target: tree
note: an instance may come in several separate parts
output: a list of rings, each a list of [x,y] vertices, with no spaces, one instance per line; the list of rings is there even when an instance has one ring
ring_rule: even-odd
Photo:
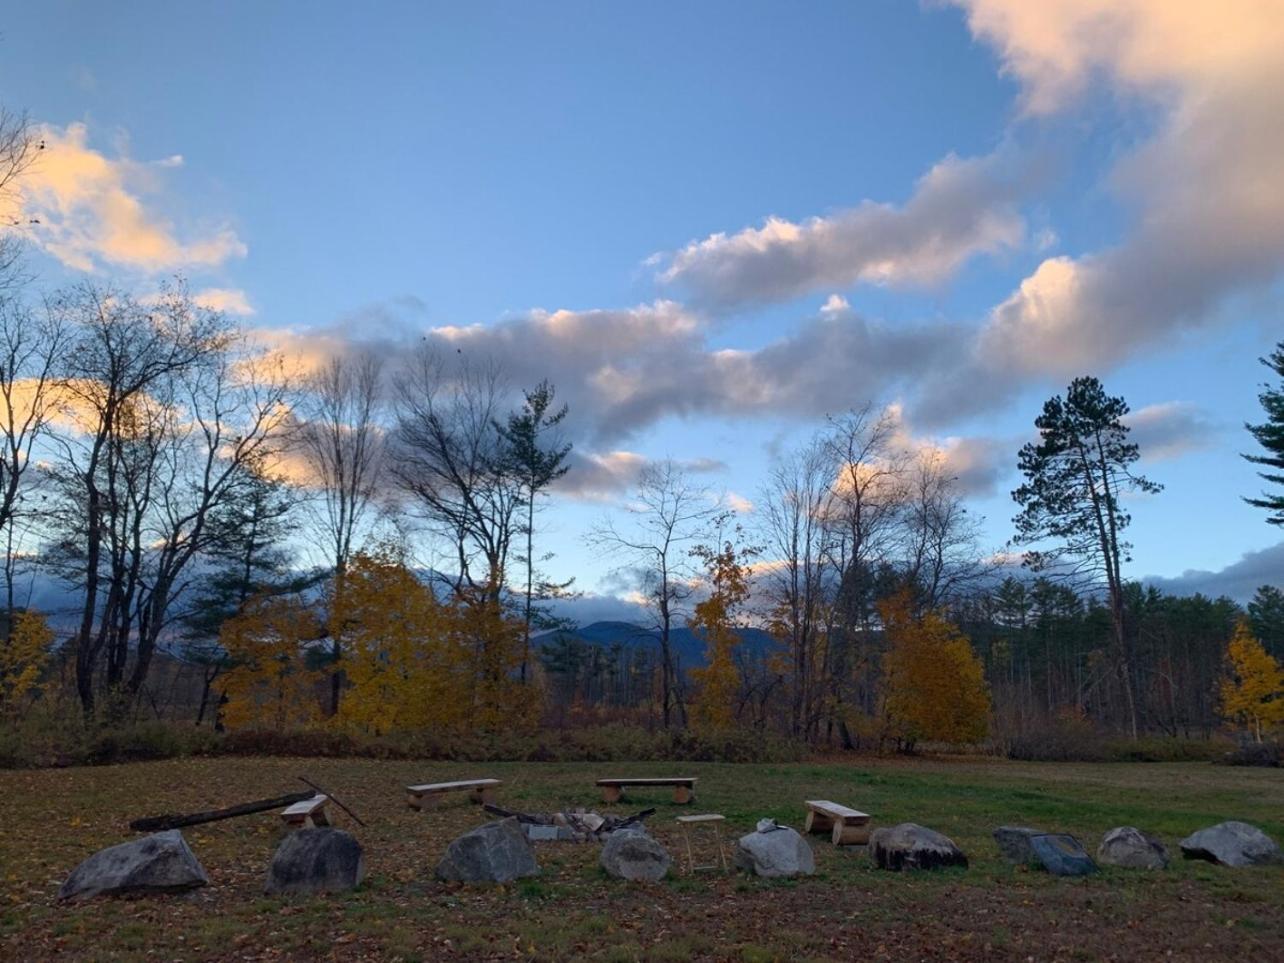
[[[526,577],[524,607],[523,653],[520,680],[527,682],[532,622],[536,614],[535,603],[545,597],[563,592],[570,587],[571,582],[556,584],[542,582],[537,593],[534,531],[538,497],[570,470],[566,461],[573,446],[555,439],[546,444],[545,436],[556,430],[568,413],[568,406],[554,409],[555,389],[546,379],[525,394],[522,409],[510,414],[506,424],[499,428],[505,445],[508,467],[520,480],[526,517],[520,533],[525,536],[525,556]]]
[[[42,615],[30,610],[6,612],[4,638],[0,640],[0,710],[14,711],[21,701],[38,690],[41,677],[54,641],[54,633]]]
[[[1258,425],[1246,424],[1246,428],[1264,450],[1265,454],[1244,454],[1245,458],[1253,464],[1264,466],[1267,470],[1259,472],[1260,477],[1272,486],[1284,486],[1284,341],[1280,341],[1270,356],[1259,360],[1281,379],[1279,386],[1274,388],[1264,385],[1259,400],[1265,412],[1266,420]],[[1245,498],[1249,504],[1269,511],[1268,522],[1275,525],[1284,525],[1284,491],[1272,494],[1264,491],[1259,498]]]
[[[18,228],[37,223],[22,211],[20,183],[23,177],[37,161],[45,146],[25,114],[15,113],[0,106],[0,290],[18,286],[22,279],[17,267],[22,251],[21,235],[16,232],[2,228]]]
[[[981,664],[965,634],[935,611],[915,618],[912,599],[906,590],[880,602],[879,611],[888,639],[888,649],[883,659],[881,689],[883,736],[895,739],[900,746],[910,749],[920,740],[973,744],[987,735],[990,699]]]
[[[678,691],[679,679],[672,652],[671,629],[683,603],[690,598],[693,573],[686,550],[705,536],[724,512],[707,490],[693,484],[687,473],[671,460],[647,464],[640,474],[633,498],[624,508],[631,522],[623,531],[610,518],[593,529],[588,536],[591,544],[618,559],[617,572],[629,569],[639,578],[642,592],[653,612],[660,645],[662,722],[667,729],[672,723],[675,709],[679,709]]]
[[[319,715],[315,689],[322,675],[308,665],[306,646],[321,634],[321,627],[313,612],[297,598],[260,596],[251,600],[242,612],[225,623],[219,641],[234,665],[224,677],[224,688],[228,701],[224,711],[224,720],[229,728],[269,728],[281,731],[313,724]]]
[[[377,420],[381,391],[381,360],[370,352],[331,358],[307,379],[298,409],[301,417],[295,437],[306,461],[322,507],[318,527],[336,578],[337,591],[341,593],[343,579],[377,490],[381,470],[383,434]],[[332,621],[330,652],[330,715],[338,714],[342,690],[342,625]]]
[[[1227,649],[1226,671],[1220,689],[1223,716],[1245,726],[1257,742],[1263,742],[1263,734],[1284,722],[1284,670],[1253,635],[1247,620],[1241,620]]]
[[[1274,586],[1264,585],[1259,587],[1247,607],[1249,620],[1254,634],[1275,657],[1284,659],[1284,592]]]
[[[1104,585],[1109,608],[1117,662],[1126,694],[1128,728],[1135,739],[1138,732],[1139,679],[1126,622],[1122,569],[1130,547],[1121,537],[1131,519],[1120,503],[1124,493],[1158,493],[1162,487],[1131,470],[1140,455],[1138,446],[1128,441],[1128,428],[1121,419],[1130,411],[1123,398],[1108,396],[1097,378],[1083,377],[1073,380],[1064,396],[1048,399],[1035,423],[1040,441],[1026,444],[1020,451],[1019,466],[1027,481],[1011,494],[1023,510],[1013,519],[1017,530],[1014,542],[1027,545],[1055,544],[1027,551],[1023,562],[1033,570],[1064,578],[1080,578]]]
[[[696,604],[688,625],[704,640],[706,655],[705,666],[691,670],[697,689],[693,711],[694,721],[699,725],[714,730],[730,728],[736,720],[736,706],[740,677],[736,662],[736,650],[741,641],[739,611],[749,597],[749,563],[758,550],[748,547],[737,548],[729,539],[719,548],[703,545],[692,548],[690,553],[703,564],[708,596]]]

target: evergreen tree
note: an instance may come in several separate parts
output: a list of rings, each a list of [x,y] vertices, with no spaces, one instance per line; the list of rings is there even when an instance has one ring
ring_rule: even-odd
[[[1275,388],[1264,385],[1259,400],[1266,414],[1266,420],[1258,425],[1246,424],[1246,428],[1265,451],[1261,454],[1244,454],[1245,458],[1254,464],[1264,466],[1266,470],[1259,472],[1260,477],[1273,486],[1284,486],[1284,341],[1280,341],[1272,355],[1260,359],[1261,363],[1281,378],[1280,386]],[[1277,493],[1263,492],[1260,498],[1245,498],[1248,504],[1268,510],[1268,523],[1284,526],[1284,487]]]
[[[1131,518],[1121,505],[1121,495],[1127,492],[1156,493],[1163,487],[1131,471],[1140,454],[1137,445],[1128,441],[1129,430],[1122,420],[1130,409],[1122,397],[1109,397],[1098,379],[1084,376],[1071,382],[1064,398],[1055,396],[1047,401],[1035,423],[1041,437],[1020,450],[1019,466],[1027,481],[1011,494],[1023,509],[1014,519],[1017,543],[1039,546],[1051,542],[1051,547],[1027,551],[1024,563],[1035,571],[1104,583],[1116,649],[1125,689],[1129,729],[1137,737],[1139,679],[1125,623],[1124,584],[1120,566],[1128,560],[1129,546],[1121,537]]]
[[[1274,586],[1264,585],[1259,587],[1247,607],[1249,620],[1254,634],[1271,654],[1278,658],[1284,657],[1284,592]]]

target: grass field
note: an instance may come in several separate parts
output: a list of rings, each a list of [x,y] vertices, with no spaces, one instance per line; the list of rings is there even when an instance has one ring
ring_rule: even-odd
[[[143,959],[590,959],[595,960],[1036,959],[1284,960],[1284,866],[1234,870],[1179,859],[1162,874],[1110,870],[1080,881],[1059,879],[1002,863],[988,834],[995,825],[1015,822],[1075,833],[1092,849],[1112,826],[1132,824],[1159,834],[1175,854],[1179,837],[1227,818],[1243,818],[1284,841],[1284,772],[1192,764],[1024,764],[993,761],[867,760],[785,765],[453,764],[324,759],[212,758],[77,769],[0,772],[0,958],[19,960],[53,957]],[[673,817],[683,811],[721,811],[735,836],[766,815],[799,827],[802,798],[832,798],[872,813],[877,825],[912,820],[949,834],[970,855],[971,868],[926,874],[892,874],[874,870],[863,850],[839,851],[815,836],[818,874],[806,879],[771,883],[739,875],[678,875],[652,887],[609,880],[597,866],[598,847],[571,843],[538,844],[541,877],[503,888],[462,888],[435,881],[432,871],[448,840],[483,820],[480,809],[465,802],[423,814],[405,807],[402,785],[491,774],[505,780],[498,801],[515,809],[600,808],[592,782],[597,776],[662,774],[680,769],[700,778],[695,807],[675,807],[664,790],[641,791],[612,812],[657,805],[650,829],[677,856],[679,841]],[[282,829],[274,812],[185,830],[213,885],[185,896],[111,899],[61,906],[53,899],[59,883],[79,861],[101,847],[132,838],[125,824],[136,816],[201,809],[299,789],[298,774],[330,787],[369,824],[360,830],[338,812],[335,824],[355,831],[366,850],[367,880],[358,892],[329,898],[264,898],[262,877]]]

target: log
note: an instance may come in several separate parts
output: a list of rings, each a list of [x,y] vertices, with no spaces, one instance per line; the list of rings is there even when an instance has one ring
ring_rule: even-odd
[[[219,809],[187,814],[166,814],[136,819],[129,823],[129,829],[138,832],[157,832],[247,815],[287,806],[313,798],[315,792],[311,790],[304,792],[296,792]]]

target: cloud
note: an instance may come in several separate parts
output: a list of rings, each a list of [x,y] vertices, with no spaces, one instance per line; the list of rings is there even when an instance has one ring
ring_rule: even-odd
[[[1196,405],[1186,402],[1171,401],[1144,407],[1131,413],[1123,419],[1130,429],[1130,440],[1139,446],[1143,461],[1152,462],[1175,459],[1189,452],[1210,447],[1217,433],[1217,428]]]
[[[207,288],[193,294],[193,299],[195,303],[210,310],[223,312],[227,314],[246,316],[254,315],[255,311],[244,291],[238,289],[224,288]]]
[[[1004,151],[978,158],[945,157],[920,179],[911,198],[901,207],[867,201],[854,208],[797,223],[770,216],[760,228],[747,228],[734,234],[717,233],[668,255],[653,256],[647,263],[664,265],[657,275],[659,282],[689,291],[696,304],[724,310],[755,303],[783,301],[823,288],[869,284],[899,286],[935,285],[947,279],[972,257],[1013,248],[1022,243],[1026,226],[1015,205],[1034,183],[1030,169]]]
[[[62,129],[48,125],[37,131],[45,146],[21,183],[19,202],[23,218],[39,221],[25,230],[32,241],[64,264],[76,270],[95,271],[106,266],[125,267],[149,273],[160,273],[196,267],[214,267],[247,253],[247,248],[231,228],[223,227],[181,239],[174,225],[143,199],[145,195],[157,192],[157,171],[182,165],[178,155],[147,165],[122,157],[112,159],[88,146],[89,136],[87,126],[76,122]]]
[[[635,452],[620,450],[599,453],[573,448],[568,460],[570,470],[552,486],[555,492],[572,498],[588,501],[608,501],[628,492],[634,488],[644,468],[653,463],[652,459]],[[674,464],[680,469],[694,474],[713,473],[727,470],[726,464],[715,459],[701,458],[690,460],[675,460]]]
[[[1025,115],[1034,119],[1068,111],[1097,86],[1155,116],[1153,136],[1118,162],[1109,182],[1132,216],[1127,235],[1115,246],[1077,256],[1046,258],[989,317],[976,347],[973,377],[982,382],[997,373],[1024,378],[1065,376],[1116,364],[1128,356],[1215,322],[1227,298],[1264,289],[1284,272],[1284,180],[1279,173],[1279,158],[1284,155],[1284,17],[1276,3],[1246,0],[1209,4],[1148,0],[1043,0],[954,0],[966,9],[971,32],[997,49],[1005,71],[1021,82]]]
[[[728,508],[733,512],[737,514],[749,514],[753,512],[755,507],[753,502],[749,499],[735,492],[727,492],[725,496],[725,502]]]
[[[1186,595],[1198,592],[1211,597],[1227,596],[1243,604],[1252,598],[1257,588],[1263,585],[1284,586],[1284,541],[1268,548],[1244,553],[1239,560],[1217,571],[1190,569],[1175,577],[1148,576],[1140,580],[1171,594]]]

